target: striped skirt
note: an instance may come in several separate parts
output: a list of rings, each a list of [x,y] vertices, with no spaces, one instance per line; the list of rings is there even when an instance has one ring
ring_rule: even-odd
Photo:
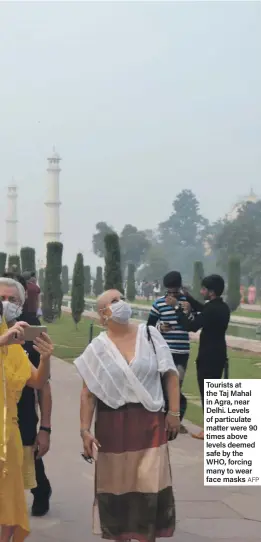
[[[153,413],[148,411],[140,404],[129,404],[116,410],[112,409],[98,401],[96,424],[96,437],[101,445],[96,463],[95,482],[95,499],[93,513],[93,532],[100,535],[103,539],[122,541],[130,539],[142,542],[154,542],[156,538],[173,536],[175,528],[175,505],[173,493],[167,439],[164,423],[164,412]]]

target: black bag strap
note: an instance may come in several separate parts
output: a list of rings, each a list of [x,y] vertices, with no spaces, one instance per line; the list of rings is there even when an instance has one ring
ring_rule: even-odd
[[[148,324],[146,325],[147,333],[148,341],[150,342],[153,348],[153,350],[156,356],[156,350],[151,334],[150,328]]]

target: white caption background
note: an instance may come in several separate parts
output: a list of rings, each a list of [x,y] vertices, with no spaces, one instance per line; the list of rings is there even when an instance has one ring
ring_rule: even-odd
[[[225,380],[205,380],[204,403],[204,486],[261,486],[261,417],[260,413],[261,393],[261,379],[229,379]]]

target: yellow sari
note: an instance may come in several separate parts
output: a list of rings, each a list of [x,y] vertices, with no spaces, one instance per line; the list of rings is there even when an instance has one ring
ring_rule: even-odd
[[[22,391],[31,374],[31,364],[23,348],[19,345],[13,345],[0,348],[0,525],[15,526],[13,538],[13,542],[22,542],[29,533],[29,522],[25,498],[23,472],[23,450],[21,438],[17,420],[17,404],[21,396]],[[0,326],[0,336],[8,329],[4,321]]]

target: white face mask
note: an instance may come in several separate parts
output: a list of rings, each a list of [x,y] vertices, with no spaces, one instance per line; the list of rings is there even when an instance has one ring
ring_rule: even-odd
[[[19,318],[22,312],[22,307],[19,306],[12,302],[8,301],[4,301],[2,302],[3,306],[3,315],[7,323],[9,323]]]
[[[132,314],[132,310],[129,304],[122,300],[120,300],[116,302],[111,304],[110,308],[113,314],[108,318],[113,321],[120,324],[124,324],[128,323],[129,319],[130,319]]]

